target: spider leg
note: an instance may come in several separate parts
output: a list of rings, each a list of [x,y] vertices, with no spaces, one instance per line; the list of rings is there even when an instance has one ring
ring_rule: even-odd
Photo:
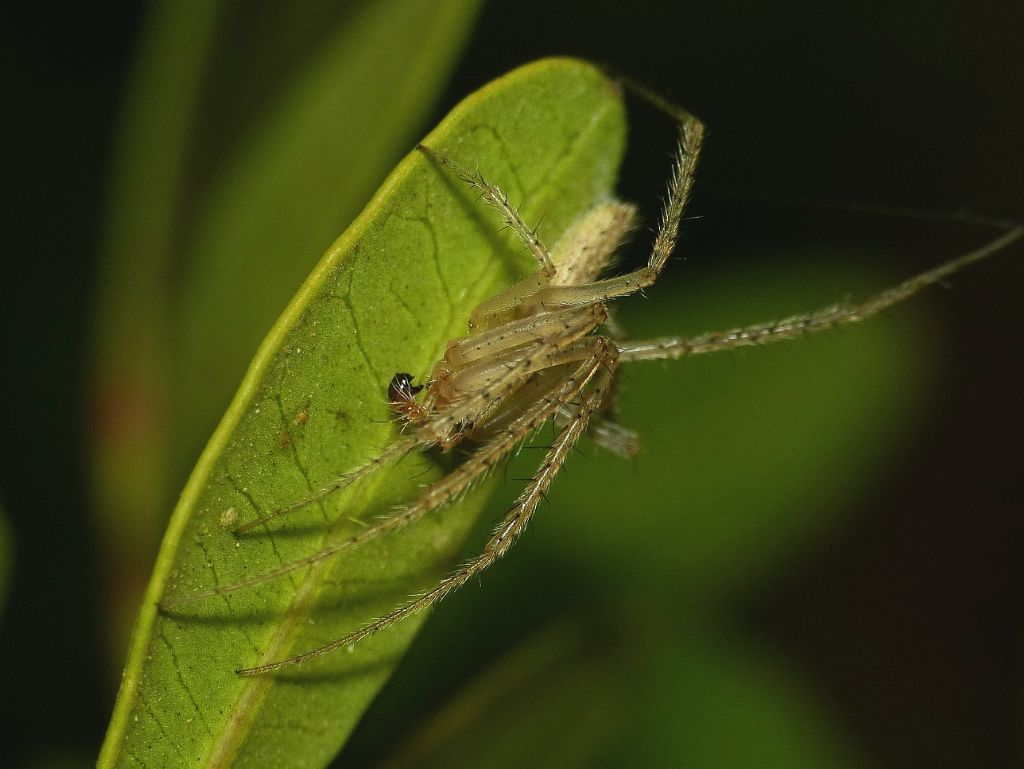
[[[591,418],[586,435],[594,444],[608,451],[621,459],[634,459],[640,451],[640,437],[636,432],[616,422],[609,417],[596,414]],[[564,407],[558,411],[555,422],[558,427],[563,427],[573,417],[573,412],[569,407]]]
[[[324,548],[310,556],[292,561],[272,570],[226,585],[173,597],[163,602],[160,607],[166,610],[211,597],[225,595],[271,581],[312,565],[388,532],[399,529],[450,503],[487,475],[493,467],[532,432],[558,411],[569,400],[575,398],[597,372],[600,363],[589,359],[575,371],[554,383],[514,418],[510,420],[464,462],[447,475],[426,488],[415,502],[396,508],[391,515],[344,540]]]
[[[557,338],[541,340],[523,349],[514,349],[494,358],[487,359],[450,372],[443,386],[438,387],[438,393],[444,398],[455,401],[462,395],[485,389],[505,378],[507,372],[514,369],[518,374],[527,378],[533,374],[553,367],[587,359],[594,354],[595,345],[600,344],[596,336],[577,336],[575,340],[567,341]],[[491,409],[498,404],[492,404]]]
[[[255,676],[298,664],[353,644],[393,625],[406,618],[432,606],[482,572],[505,554],[523,532],[542,498],[565,461],[574,444],[585,431],[590,417],[604,405],[616,360],[615,347],[607,342],[601,352],[592,361],[596,366],[592,389],[585,394],[573,418],[561,429],[538,472],[519,497],[512,509],[494,530],[482,553],[464,564],[427,591],[415,597],[405,604],[354,632],[320,647],[287,659],[237,671],[241,676]]]
[[[233,530],[236,535],[248,532],[280,516],[302,508],[324,499],[338,491],[371,474],[392,461],[400,459],[414,449],[429,447],[431,441],[412,436],[400,438],[388,446],[382,453],[350,471],[345,473],[310,495],[278,508],[263,516],[239,526]]]
[[[720,332],[710,332],[691,337],[666,337],[643,341],[619,343],[620,360],[624,362],[665,359],[677,359],[687,356],[787,340],[808,334],[866,320],[910,298],[922,290],[941,281],[968,266],[990,256],[1024,238],[1024,227],[1018,226],[982,247],[912,277],[895,286],[880,292],[859,303],[840,303],[816,312],[801,314],[773,322],[755,324]]]
[[[489,329],[519,317],[546,312],[547,308],[543,301],[537,298],[550,286],[571,286],[593,281],[610,265],[617,250],[635,224],[638,213],[633,205],[616,201],[597,204],[576,221],[560,238],[553,251],[556,273],[549,278],[540,273],[530,275],[478,305],[470,315],[469,327]],[[577,306],[585,303],[575,302],[566,306]]]
[[[563,381],[568,375],[576,376],[571,363],[539,372],[521,388],[503,402],[500,411],[502,415],[484,423],[470,436],[476,440],[483,440],[510,425],[514,419],[525,407],[548,394],[556,382]],[[640,438],[635,432],[615,422],[606,411],[610,409],[614,386],[610,390],[605,409],[591,417],[586,436],[595,444],[621,458],[631,459],[639,452]],[[575,407],[564,402],[553,416],[556,427],[561,428],[570,420],[575,412]]]
[[[549,281],[538,274],[531,275],[478,305],[470,315],[469,328],[489,328],[505,323],[518,316],[544,315],[549,310],[543,299],[549,286],[573,286],[596,280],[612,262],[616,252],[635,225],[637,217],[636,207],[631,204],[615,201],[597,204],[574,223],[556,243],[553,253],[557,272]],[[587,302],[564,303],[562,310],[580,306]],[[558,309],[558,303],[552,305]]]
[[[505,323],[471,335],[459,338],[449,342],[443,357],[450,366],[465,366],[488,357],[494,357],[500,354],[544,338],[577,338],[583,333],[587,333],[607,319],[605,310],[599,306],[583,307],[573,307],[562,308],[549,312],[542,312]]]
[[[546,312],[549,308],[536,297],[550,286],[572,286],[594,281],[611,262],[617,248],[621,246],[636,222],[637,214],[635,205],[614,201],[596,205],[569,227],[555,245],[553,256],[556,272],[550,277],[538,272],[527,276],[522,280],[477,305],[469,315],[469,329],[490,329],[508,323],[517,317]],[[574,302],[566,306],[577,306],[586,302]]]
[[[704,126],[693,117],[681,125],[676,165],[668,187],[668,193],[647,266],[623,275],[574,286],[549,286],[536,291],[530,298],[534,304],[548,308],[575,305],[607,300],[634,293],[653,284],[664,267],[677,242],[682,215],[692,187],[694,175],[703,139]]]
[[[618,386],[621,369],[616,366],[608,391],[605,403],[601,410],[591,418],[586,435],[596,445],[623,459],[633,459],[639,454],[641,441],[638,433],[616,422],[614,418],[615,401],[618,393]],[[563,405],[555,419],[555,423],[560,427],[567,423],[572,417],[572,408]],[[613,335],[612,340],[618,341]]]
[[[584,360],[593,355],[595,346],[605,342],[600,337],[582,337],[582,332],[573,336],[542,339],[489,366],[478,366],[454,373],[459,379],[449,396],[458,396],[445,401],[442,407],[417,429],[424,433],[435,436],[439,445],[447,450],[465,435],[464,426],[481,424],[508,398],[524,386],[534,373],[563,364]],[[600,324],[598,320],[591,328]]]
[[[549,309],[561,307],[586,305],[634,293],[652,285],[660,274],[677,243],[682,215],[692,187],[694,175],[703,140],[704,124],[689,115],[680,126],[677,160],[668,187],[668,193],[647,265],[628,274],[586,283],[567,285],[530,283],[528,279],[508,290],[508,296],[500,294],[477,308],[473,317],[477,323],[482,316],[491,315],[515,304],[522,313],[539,308]]]
[[[515,207],[511,205],[507,195],[498,187],[486,181],[480,172],[472,172],[446,156],[420,143],[417,148],[444,168],[479,192],[482,198],[503,216],[505,224],[515,232],[537,260],[542,274],[550,278],[555,275],[555,268],[551,255],[538,237],[535,230],[525,224]]]

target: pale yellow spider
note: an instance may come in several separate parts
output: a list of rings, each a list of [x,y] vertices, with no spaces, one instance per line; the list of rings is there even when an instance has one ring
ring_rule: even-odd
[[[404,424],[400,436],[382,452],[313,495],[236,528],[239,534],[329,495],[416,450],[436,447],[446,451],[466,442],[477,446],[467,459],[446,476],[427,487],[417,499],[346,540],[268,572],[228,585],[168,600],[164,608],[205,597],[233,592],[286,575],[410,523],[458,498],[549,419],[559,428],[542,464],[492,534],[483,550],[424,592],[348,635],[290,658],[237,671],[246,676],[272,672],[351,645],[437,603],[500,559],[521,535],[577,440],[584,435],[617,454],[630,457],[637,449],[636,435],[609,419],[617,369],[622,363],[681,357],[784,340],[867,319],[1024,236],[1024,227],[1014,226],[988,245],[913,277],[860,303],[839,303],[822,310],[771,322],[694,336],[625,341],[609,322],[608,301],[652,287],[673,251],[702,145],[704,126],[695,117],[640,88],[638,93],[679,121],[678,157],[647,266],[620,276],[600,278],[638,217],[635,206],[614,200],[595,206],[575,223],[550,251],[524,222],[499,187],[427,147],[419,147],[441,167],[474,188],[485,202],[497,209],[537,260],[537,271],[477,306],[470,315],[468,335],[450,341],[422,388],[409,373],[396,373],[388,388],[388,399]]]

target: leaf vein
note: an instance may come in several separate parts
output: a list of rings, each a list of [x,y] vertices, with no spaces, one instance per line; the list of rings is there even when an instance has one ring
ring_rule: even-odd
[[[158,636],[165,645],[174,665],[175,674],[178,681],[194,707],[199,721],[209,734],[213,737],[213,731],[207,722],[201,707],[190,687],[185,681],[176,651],[161,627],[158,632]]]

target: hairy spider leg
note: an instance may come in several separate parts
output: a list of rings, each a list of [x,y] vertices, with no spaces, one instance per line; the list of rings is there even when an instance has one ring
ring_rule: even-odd
[[[549,278],[537,272],[482,303],[472,313],[469,326],[479,332],[450,342],[444,358],[451,364],[463,363],[496,351],[499,344],[510,347],[529,335],[543,333],[555,322],[566,322],[580,305],[574,305],[550,312],[539,312],[514,322],[510,321],[525,303],[535,310],[529,300],[530,296],[545,285],[572,285],[594,281],[610,266],[619,248],[637,224],[637,208],[632,204],[619,201],[607,201],[596,205],[572,224],[550,251],[555,267],[555,274]],[[514,227],[528,247],[539,241],[534,231],[528,229],[508,202],[508,197],[498,186],[485,182],[480,173],[475,174],[422,145],[421,150],[455,173],[461,179],[480,192],[483,199],[503,201],[500,211],[518,222]],[[637,434],[600,414],[591,420],[588,436],[598,445],[621,457],[632,458],[640,448]],[[613,323],[609,329],[613,337],[621,337],[621,331]],[[562,426],[568,418],[564,409],[556,420]]]
[[[895,286],[877,293],[857,304],[839,303],[815,312],[796,315],[778,321],[754,324],[720,332],[709,332],[690,337],[665,337],[648,340],[619,343],[620,361],[625,362],[681,358],[687,356],[793,339],[804,335],[866,320],[910,298],[922,290],[937,283],[970,265],[997,253],[1024,237],[1024,226],[1017,226],[982,247],[916,275]]]
[[[680,121],[680,134],[677,159],[658,231],[647,266],[627,275],[602,281],[597,280],[636,221],[636,208],[628,204],[615,202],[599,204],[572,226],[555,247],[557,273],[552,280],[540,273],[529,276],[481,304],[471,314],[470,327],[489,328],[511,317],[534,314],[552,306],[576,307],[588,305],[639,290],[653,283],[663,268],[677,241],[680,222],[692,185],[703,136],[703,125],[690,114],[654,97],[656,105]],[[635,433],[614,423],[610,418],[599,417],[590,436],[617,454],[628,457],[635,456],[639,449],[639,440]],[[446,166],[475,188],[483,181],[479,174],[473,175],[454,162],[445,158]],[[621,330],[612,326],[613,337],[621,337]],[[507,202],[507,197],[498,190],[497,196]],[[561,254],[558,246],[566,244]]]
[[[554,247],[559,259],[556,265],[556,275],[550,278],[538,272],[531,274],[479,304],[471,313],[468,324],[470,329],[486,329],[520,318],[558,307],[558,303],[545,304],[541,299],[553,286],[575,286],[577,281],[596,278],[612,260],[618,247],[635,222],[635,209],[627,204],[614,202],[596,205],[575,222]],[[566,306],[576,306],[589,303],[585,301],[562,303]]]
[[[509,395],[514,395],[536,372],[592,358],[598,342],[598,337],[585,337],[607,317],[602,305],[589,308],[574,308],[573,325],[549,329],[549,336],[535,339],[524,348],[514,350],[516,357],[490,367],[490,358],[484,358],[484,368],[468,369],[468,375],[459,380],[461,387],[478,388],[452,407],[452,412],[435,412],[424,425],[414,425],[419,435],[396,441],[380,455],[323,488],[313,497],[300,500],[246,525],[245,530],[323,498],[382,467],[389,461],[415,448],[441,443],[452,437],[453,426],[467,423],[486,427],[488,414]],[[567,402],[575,398],[593,375],[584,362],[577,374],[568,377],[560,387],[551,386],[557,397],[542,392],[532,404],[523,404],[489,448],[477,458],[484,464],[469,460],[425,492],[418,502],[398,510],[396,514],[340,543],[267,572],[224,586],[168,598],[160,605],[165,609],[261,584],[315,563],[336,553],[403,525],[448,502],[467,488],[474,478],[482,474]],[[457,434],[451,445],[466,437],[463,430]]]
[[[578,347],[582,336],[603,323],[603,307],[575,333],[566,338],[541,339],[520,351],[520,356],[506,360],[487,371],[476,369],[472,372],[472,383],[475,389],[459,391],[461,397],[432,413],[427,420],[416,428],[437,441],[442,448],[447,450],[462,440],[467,432],[466,426],[478,423],[499,404],[525,384],[534,372],[584,358],[584,352]],[[460,382],[464,386],[470,385],[470,375]]]
[[[239,526],[233,530],[236,535],[244,534],[281,516],[322,500],[375,472],[392,461],[397,461],[413,450],[420,448],[426,448],[430,445],[418,437],[403,437],[388,446],[377,456],[365,462],[354,469],[341,475],[335,480],[304,498],[280,507],[265,515]]]
[[[614,203],[598,205],[575,224],[567,247],[581,246],[588,225],[593,233],[611,232],[613,218],[627,223],[616,237],[595,235],[592,248],[578,248],[575,256],[549,252],[498,187],[428,148],[419,149],[479,191],[483,200],[498,210],[538,261],[538,271],[476,307],[468,325],[478,332],[450,344],[437,370],[449,381],[429,389],[414,427],[421,432],[422,445],[438,444],[447,450],[469,436],[484,443],[459,471],[431,486],[419,500],[381,522],[370,537],[401,526],[454,499],[494,464],[470,465],[499,460],[551,414],[561,428],[542,466],[493,535],[483,552],[427,591],[347,636],[289,659],[237,671],[242,675],[257,675],[302,662],[356,642],[435,604],[504,555],[524,529],[572,446],[590,426],[623,455],[635,451],[636,435],[610,421],[600,421],[613,397],[618,362],[682,356],[788,338],[869,317],[905,299],[930,284],[1006,246],[1023,235],[1020,227],[987,247],[922,274],[856,305],[845,304],[778,322],[685,339],[672,337],[648,342],[616,342],[589,334],[607,321],[604,301],[640,290],[655,283],[676,243],[703,137],[703,125],[689,113],[628,80],[625,85],[680,122],[679,154],[648,265],[628,274],[600,281],[599,277],[636,214],[628,205]],[[580,377],[577,391],[563,400],[542,394],[563,374]],[[321,551],[293,568],[327,557],[335,552]],[[587,316],[598,308],[605,314],[602,322]]]
[[[501,431],[455,471],[426,490],[416,502],[398,509],[392,516],[345,541],[256,577],[191,596],[190,600],[232,592],[275,579],[329,557],[345,549],[401,527],[452,501],[550,416],[569,411],[568,424],[573,419],[569,405],[602,365],[606,365],[608,341],[597,337],[584,337],[608,318],[603,304],[573,307],[503,324],[451,343],[444,359],[458,378],[453,385],[456,392],[488,386],[507,393],[493,401],[489,414],[503,406]],[[571,274],[592,275],[603,269],[635,216],[632,206],[605,204],[586,215],[571,234],[567,257]],[[518,404],[512,400],[537,373],[565,366],[589,355],[589,359],[573,374],[563,380],[554,397],[535,392]],[[615,451],[629,452],[631,434],[623,429],[606,428],[600,432]],[[433,425],[411,425],[420,429],[424,445],[445,441],[433,419]],[[482,413],[475,419],[484,421],[475,432],[493,430]],[[462,413],[476,406],[470,397],[470,404],[460,403]],[[446,413],[442,425],[449,425],[455,416]],[[429,396],[434,404],[440,396],[435,388]],[[521,409],[523,414],[509,418]]]
[[[536,393],[530,403],[524,403],[517,414],[492,432],[492,436],[449,474],[426,487],[415,502],[396,507],[389,516],[344,540],[324,548],[310,556],[292,561],[272,570],[222,586],[173,597],[162,604],[162,608],[171,609],[208,598],[228,594],[275,580],[300,569],[305,568],[388,532],[397,530],[452,502],[483,478],[507,455],[532,432],[578,396],[597,372],[600,363],[589,359],[567,375],[546,383],[545,391]]]
[[[614,201],[598,204],[572,225],[555,246],[553,256],[540,239],[535,228],[527,226],[503,190],[486,180],[479,171],[472,172],[447,156],[421,144],[418,149],[479,193],[482,199],[500,212],[506,225],[513,230],[538,261],[539,269],[514,285],[483,302],[474,309],[469,321],[469,328],[489,328],[511,319],[531,314],[535,305],[523,304],[528,297],[548,285],[571,285],[595,279],[610,263],[618,247],[635,224],[636,208],[630,204]]]
[[[304,662],[358,642],[432,606],[485,570],[504,555],[525,529],[538,505],[578,439],[585,431],[590,417],[602,407],[609,390],[613,370],[617,364],[615,345],[600,337],[593,337],[603,343],[599,352],[592,360],[594,368],[593,387],[583,397],[572,418],[560,431],[539,470],[518,498],[512,509],[497,526],[481,554],[470,560],[428,590],[394,610],[346,636],[291,658],[237,671],[242,676],[260,675]]]
[[[565,324],[565,336],[551,335],[460,367],[444,367],[444,378],[436,380],[434,395],[457,408],[461,397],[489,386],[504,376],[505,372],[525,359],[528,363],[522,367],[522,373],[529,375],[557,364],[571,362],[577,358],[565,358],[584,344],[583,340],[601,321],[590,312],[580,315],[580,321],[577,325]],[[494,402],[493,408],[504,406],[504,400]],[[594,309],[603,310],[600,305],[595,305]],[[578,355],[586,355],[585,350]],[[479,415],[473,422],[479,421]]]
[[[618,251],[637,224],[637,208],[631,204],[614,201],[598,205],[584,216],[561,238],[553,251],[558,272],[553,283],[557,285],[575,285],[595,281],[612,263]],[[588,425],[587,436],[593,443],[624,459],[633,459],[640,451],[640,439],[636,432],[616,422],[613,415],[618,388],[619,370],[617,367],[603,411],[592,416]],[[626,336],[609,309],[603,330],[612,339],[621,339]],[[556,426],[563,427],[572,417],[570,409],[562,409],[555,417]]]
[[[555,275],[555,266],[550,253],[537,236],[535,228],[530,228],[523,220],[504,192],[498,187],[487,182],[479,171],[472,172],[442,154],[436,152],[426,145],[419,144],[417,149],[451,172],[455,176],[480,192],[482,199],[500,212],[506,225],[512,229],[520,238],[537,260],[540,274],[549,278]]]
[[[450,158],[420,143],[417,148],[481,194],[482,199],[500,212],[506,225],[514,231],[538,261],[538,274],[554,285],[574,285],[594,280],[609,266],[611,259],[629,231],[635,226],[637,211],[634,205],[618,201],[610,201],[596,205],[568,229],[550,253],[539,238],[536,228],[530,228],[524,221],[503,190],[485,179],[479,171],[472,172]]]
[[[557,285],[576,285],[596,281],[613,261],[616,254],[636,225],[638,216],[636,207],[630,204],[613,201],[596,206],[569,229],[553,250],[558,272],[553,283]],[[640,451],[640,439],[636,432],[616,422],[613,417],[618,386],[619,369],[616,369],[603,413],[592,415],[586,436],[595,444],[624,459],[633,459]],[[609,311],[604,327],[609,337],[616,340],[624,338],[626,334]],[[555,418],[556,425],[562,428],[571,418],[571,412],[563,408]]]
[[[632,205],[613,201],[597,205],[572,227],[554,248],[559,260],[557,268],[552,265],[552,257],[534,231],[527,227],[502,190],[486,182],[480,174],[473,174],[454,162],[421,144],[419,149],[480,191],[486,200],[502,213],[508,223],[539,260],[541,274],[550,275],[558,285],[567,285],[578,280],[594,279],[607,266],[626,234],[635,225],[636,209]],[[406,438],[388,447],[381,455],[346,473],[309,496],[278,508],[267,514],[236,528],[235,534],[244,534],[280,516],[322,500],[398,458],[417,448],[427,448],[435,442],[451,445],[451,439],[438,441],[438,436],[421,431],[420,440]],[[535,337],[544,337],[546,316],[540,315],[528,319],[517,332]],[[497,327],[498,334],[491,334],[488,341],[495,340],[500,343],[495,350],[513,346],[516,329]],[[477,335],[464,338],[449,346],[449,353],[460,341],[479,350],[475,357],[483,357],[488,345]],[[428,416],[433,404],[428,401],[417,410],[423,421]],[[551,322],[564,321],[568,313],[556,313]]]
[[[504,402],[501,415],[477,427],[469,437],[476,442],[484,441],[509,424],[518,413],[549,391],[560,381],[573,372],[571,364],[547,369],[534,375],[526,384]],[[639,436],[633,431],[615,422],[603,412],[593,415],[588,426],[587,436],[596,445],[623,459],[633,459],[639,451],[640,445]],[[574,408],[567,404],[558,409],[553,421],[557,428],[563,427],[572,416]],[[605,408],[610,408],[615,391],[614,381]]]
[[[563,308],[511,321],[487,330],[453,340],[447,345],[442,361],[449,369],[473,364],[487,358],[495,358],[516,348],[546,338],[564,338],[568,335],[577,333],[580,328],[590,330],[605,320],[605,309],[595,306],[580,308],[575,307]],[[439,374],[436,370],[431,379],[437,379]]]
[[[910,298],[923,289],[941,281],[969,265],[993,255],[1024,238],[1024,227],[1018,223],[967,215],[956,217],[936,217],[929,214],[923,218],[971,222],[1005,230],[1005,234],[981,247],[910,278],[897,286],[878,293],[858,304],[840,303],[820,311],[793,316],[780,321],[755,324],[722,332],[708,332],[692,337],[665,337],[649,340],[632,341],[619,344],[620,362],[682,358],[686,356],[792,339],[807,334],[864,320]],[[690,113],[634,80],[609,70],[609,75],[621,83],[631,92],[684,126],[695,119]],[[921,212],[906,212],[867,206],[846,206],[854,210],[869,210],[921,217]]]
[[[531,275],[477,306],[470,317],[470,327],[488,328],[515,317],[526,317],[542,310],[591,304],[636,292],[653,284],[664,267],[677,242],[682,215],[691,190],[704,132],[702,123],[690,115],[680,127],[677,157],[655,240],[646,266],[624,275],[585,283],[554,283],[540,272]],[[618,243],[629,227],[631,217],[622,217],[622,210],[595,208],[588,216],[620,217],[623,226],[613,239],[606,240],[602,247],[594,250],[608,261]]]
[[[668,189],[668,193],[655,239],[647,265],[624,275],[573,286],[547,286],[532,293],[528,299],[536,306],[548,308],[586,304],[632,294],[650,286],[657,280],[677,242],[682,215],[692,187],[694,175],[703,139],[703,124],[692,118],[681,126],[676,162]]]
[[[432,411],[435,398],[432,392],[422,410],[422,423],[412,418],[407,419],[407,424],[417,428],[415,435],[403,437],[392,443],[379,454],[354,469],[343,474],[311,495],[282,506],[263,516],[235,528],[235,535],[244,534],[281,516],[322,500],[357,481],[367,477],[392,461],[400,459],[413,450],[428,448],[438,443],[446,450],[458,442],[458,430],[452,426],[460,421],[472,422],[480,419],[479,410],[489,405],[478,398],[470,398],[459,404],[458,414],[439,420]],[[497,379],[495,397],[501,398],[501,392],[514,391],[516,382],[534,371],[551,365],[550,360],[558,359],[560,346],[565,346],[589,332],[604,320],[606,312],[599,307],[589,314],[576,312],[572,317],[579,323],[569,324],[572,330],[559,337],[559,343],[546,350],[543,345],[536,345],[536,354],[526,356],[515,365],[506,367],[505,375]]]

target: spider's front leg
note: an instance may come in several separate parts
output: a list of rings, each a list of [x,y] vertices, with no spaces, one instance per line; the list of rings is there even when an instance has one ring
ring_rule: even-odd
[[[163,606],[169,609],[211,597],[226,595],[272,581],[332,557],[339,553],[406,526],[451,503],[482,479],[530,433],[556,414],[568,402],[576,398],[595,373],[594,364],[587,362],[568,374],[546,383],[545,387],[532,392],[532,397],[500,424],[491,425],[481,446],[446,476],[426,487],[415,501],[398,507],[375,523],[344,540],[324,548],[309,556],[289,562],[275,569],[229,584],[179,597]],[[408,374],[397,374],[393,382],[408,382]]]
[[[348,472],[341,474],[337,478],[308,496],[279,507],[260,517],[234,528],[235,535],[244,535],[264,525],[277,518],[325,499],[374,473],[390,463],[400,461],[404,456],[417,449],[426,447],[419,437],[405,435],[389,445],[379,454]]]
[[[262,516],[234,528],[235,535],[243,535],[267,524],[272,520],[320,501],[372,474],[388,464],[399,460],[416,449],[429,448],[433,441],[429,436],[406,435],[399,438],[386,447],[381,453],[353,469],[342,474],[325,486],[308,496],[277,508]],[[421,412],[430,408],[415,402],[414,396],[421,388],[412,386],[412,380],[409,374],[398,373],[391,381],[388,388],[389,401],[392,407],[408,419],[422,418]],[[204,597],[206,592],[197,596]],[[181,598],[191,600],[189,596]]]

